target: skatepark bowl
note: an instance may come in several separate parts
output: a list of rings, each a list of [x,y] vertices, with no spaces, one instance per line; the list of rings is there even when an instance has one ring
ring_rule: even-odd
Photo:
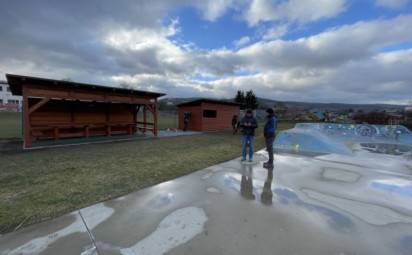
[[[52,220],[31,226],[15,232],[0,236],[0,254],[83,254],[123,254],[127,255],[170,254],[246,254],[275,254],[336,255],[391,254],[412,255],[412,147],[410,131],[402,126],[347,125],[331,124],[297,124],[294,128],[279,133],[274,144],[277,152],[275,156],[275,168],[270,172],[261,166],[268,156],[265,150],[257,152],[253,163],[241,163],[239,158],[206,168],[188,175],[135,192],[119,198],[90,206]]]

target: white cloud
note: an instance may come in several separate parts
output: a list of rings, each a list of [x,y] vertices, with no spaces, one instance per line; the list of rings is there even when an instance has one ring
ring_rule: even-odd
[[[398,9],[403,7],[408,4],[409,0],[376,0],[376,5],[383,7],[391,8],[392,9]]]
[[[387,20],[378,20],[367,22],[360,22],[331,29],[316,35],[301,38],[294,40],[286,40],[260,41],[236,51],[222,50],[211,51],[205,54],[197,56],[199,67],[216,74],[231,74],[242,68],[255,72],[277,69],[282,69],[299,67],[316,68],[332,68],[343,64],[347,62],[359,60],[371,57],[380,49],[389,45],[410,41],[412,37],[412,27],[408,24],[412,24],[412,15],[410,16],[401,16]]]
[[[203,11],[203,17],[207,20],[211,21],[215,21],[220,17],[225,14],[226,11],[231,7],[234,2],[234,0],[215,0],[203,1],[201,0],[196,4],[201,11]]]
[[[56,7],[57,3],[39,6],[35,4],[28,8],[8,6],[9,12],[0,17],[0,30],[5,32],[0,43],[0,74],[8,72],[56,78],[70,78],[77,81],[113,84],[128,83],[138,88],[166,92],[170,96],[200,96],[231,97],[237,89],[254,89],[259,96],[287,100],[338,102],[405,102],[412,93],[412,50],[401,50],[382,53],[381,48],[412,41],[412,15],[399,16],[394,18],[366,21],[330,28],[318,34],[291,40],[281,39],[291,21],[304,22],[333,16],[341,12],[345,5],[343,1],[275,1],[268,9],[274,8],[274,13],[262,11],[260,18],[249,20],[258,23],[265,21],[277,21],[262,25],[267,28],[260,41],[254,42],[247,36],[238,40],[235,49],[222,49],[204,50],[174,39],[182,33],[177,18],[166,24],[164,18],[171,5],[187,5],[187,0],[155,1],[140,5],[137,11],[144,16],[135,17],[133,0],[126,9],[102,0],[111,15],[110,19],[100,13],[88,14],[94,10],[86,5],[83,13],[63,16],[70,2],[63,2],[65,8]],[[212,1],[190,1],[195,8],[207,8],[200,13],[205,19],[216,20],[241,0],[223,2],[223,7]],[[35,8],[50,8],[44,16],[36,16],[40,10]],[[19,11],[23,12],[18,22],[12,14]],[[265,4],[270,2],[254,0],[252,5],[259,2]],[[310,3],[314,5],[307,10],[303,7]],[[292,10],[291,8],[299,2],[301,6]],[[328,8],[318,10],[322,4]],[[90,22],[84,22],[91,16]],[[311,12],[312,7],[317,11]]]
[[[265,71],[255,74],[244,76],[232,76],[214,81],[210,82],[213,86],[213,90],[220,95],[232,96],[236,89],[252,89],[260,96],[282,100],[308,101],[362,103],[394,102],[408,102],[412,93],[412,73],[408,71],[412,66],[412,50],[402,50],[389,53],[381,53],[376,56],[362,60],[349,62],[335,68],[307,68],[303,67],[291,68],[275,71]]]
[[[244,36],[239,39],[235,41],[234,42],[234,46],[237,48],[239,48],[246,45],[251,41],[250,37],[246,36]]]
[[[288,31],[288,25],[284,24],[282,25],[275,25],[265,31],[262,37],[265,40],[272,40],[280,38],[285,35]]]
[[[344,11],[346,7],[345,0],[288,0],[284,1],[276,0],[252,0],[250,7],[245,13],[246,19],[250,25],[256,25],[260,22],[265,21],[278,21],[299,22],[301,23],[315,21],[324,18],[334,17]]]

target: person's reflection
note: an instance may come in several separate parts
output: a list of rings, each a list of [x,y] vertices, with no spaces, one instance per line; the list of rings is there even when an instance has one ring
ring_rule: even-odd
[[[242,165],[242,169],[241,188],[241,196],[249,200],[254,200],[255,198],[255,196],[253,192],[253,176],[252,178],[253,170],[252,165]]]
[[[251,165],[242,165],[242,172],[240,192],[242,197],[249,200],[255,200],[256,196],[255,198],[253,183],[253,166]],[[273,173],[273,168],[269,170],[267,170],[267,176],[262,189],[261,200],[262,203],[266,205],[272,205],[273,193],[272,189]]]
[[[273,178],[273,168],[270,170],[268,170],[266,179],[262,191],[261,198],[261,202],[266,205],[272,205],[273,192],[271,187]]]

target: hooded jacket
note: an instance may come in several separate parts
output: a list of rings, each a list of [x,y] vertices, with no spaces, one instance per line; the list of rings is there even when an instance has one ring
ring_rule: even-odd
[[[270,115],[269,117],[268,115],[267,121],[264,128],[264,136],[267,137],[273,137],[275,136],[275,132],[277,128],[277,119],[274,115]]]

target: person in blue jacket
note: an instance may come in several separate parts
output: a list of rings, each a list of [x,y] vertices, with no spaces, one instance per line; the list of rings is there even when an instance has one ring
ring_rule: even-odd
[[[257,120],[254,118],[252,110],[248,109],[245,115],[242,119],[240,123],[240,128],[241,126],[243,134],[242,147],[242,161],[246,161],[247,151],[247,147],[249,147],[249,162],[253,162],[254,146],[254,142],[255,130],[258,126],[257,124]]]
[[[274,112],[272,108],[268,108],[266,111],[267,115],[267,119],[266,122],[264,129],[264,134],[266,146],[268,152],[269,158],[268,162],[264,163],[264,167],[268,169],[273,169],[274,154],[273,149],[273,145],[275,137],[275,132],[277,128],[277,119],[274,114]]]

